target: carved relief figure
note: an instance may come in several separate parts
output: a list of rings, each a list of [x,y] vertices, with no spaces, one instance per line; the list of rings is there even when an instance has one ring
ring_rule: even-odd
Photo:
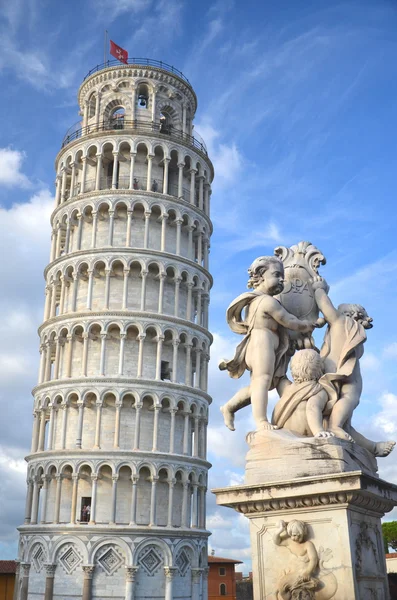
[[[247,369],[251,374],[251,383],[239,391],[222,409],[226,425],[233,430],[234,413],[251,402],[253,414],[257,429],[274,429],[267,419],[268,391],[279,386],[284,378],[287,366],[286,356],[289,345],[289,340],[286,329],[302,332],[311,332],[314,326],[312,322],[299,319],[285,310],[279,301],[273,297],[283,291],[284,277],[283,263],[275,257],[264,256],[256,259],[248,270],[250,277],[247,285],[255,291],[243,294],[231,303],[227,311],[227,320],[230,327],[236,333],[245,334],[244,340],[237,347],[234,359],[222,361],[219,366],[221,370],[228,370],[230,377],[239,378]],[[245,308],[245,316],[241,314]]]
[[[331,550],[325,550],[321,546],[318,553],[313,543],[308,538],[308,529],[305,522],[297,520],[292,520],[287,524],[283,521],[279,522],[278,529],[273,537],[273,542],[278,546],[285,546],[298,560],[301,566],[297,568],[285,569],[277,584],[277,600],[329,600],[334,597],[338,587],[337,581],[333,573],[325,567],[324,563],[332,558]]]

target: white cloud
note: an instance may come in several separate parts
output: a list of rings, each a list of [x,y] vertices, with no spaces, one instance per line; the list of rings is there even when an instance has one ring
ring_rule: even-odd
[[[360,360],[360,365],[363,370],[375,371],[381,368],[381,362],[378,357],[374,354],[370,352],[366,352],[362,358]]]
[[[25,153],[11,148],[0,148],[0,162],[1,166],[0,175],[0,186],[2,185],[8,187],[20,187],[25,188],[31,186],[29,179],[21,171],[23,162],[26,157]]]
[[[381,407],[381,411],[375,416],[374,421],[375,426],[379,427],[387,436],[397,435],[397,394],[386,392],[379,398],[379,403]]]
[[[195,130],[202,136],[206,144],[210,158],[213,163],[216,175],[214,182],[214,189],[221,187],[227,186],[236,181],[242,170],[244,162],[243,158],[235,142],[231,142],[228,144],[218,142],[222,139],[226,138],[207,121],[199,123],[195,126]]]
[[[383,353],[385,357],[392,358],[397,358],[397,342],[394,342],[385,347]]]

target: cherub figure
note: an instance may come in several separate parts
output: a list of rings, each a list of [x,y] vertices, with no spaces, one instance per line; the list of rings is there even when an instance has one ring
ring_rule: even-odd
[[[329,429],[339,438],[354,441],[371,452],[376,456],[387,456],[393,449],[395,445],[394,441],[378,442],[372,442],[357,432],[351,425],[351,420],[353,412],[359,403],[363,385],[359,361],[364,352],[364,344],[367,338],[365,330],[372,328],[372,320],[362,306],[357,304],[340,304],[336,310],[327,294],[329,285],[319,276],[313,283],[316,301],[328,325],[320,355],[324,362],[325,373],[319,381],[328,393],[332,410],[329,420]]]
[[[326,391],[318,382],[324,373],[323,361],[317,351],[309,348],[295,353],[290,362],[290,367],[293,383],[285,387],[284,391],[273,412],[272,422],[279,428],[285,428],[296,432],[302,435],[314,436],[318,438],[327,438],[335,435],[330,431],[325,430],[323,425],[324,421],[323,414],[329,399]]]
[[[286,329],[304,332],[311,332],[314,326],[311,322],[298,319],[284,309],[280,302],[272,297],[284,291],[284,270],[283,263],[275,257],[265,256],[256,259],[248,270],[249,276],[248,287],[255,291],[243,294],[233,301],[227,311],[227,320],[232,331],[246,335],[237,347],[234,359],[222,361],[218,367],[222,370],[228,370],[230,377],[240,378],[246,369],[251,372],[251,384],[242,389],[221,408],[227,426],[232,430],[234,429],[234,412],[251,402],[253,414],[257,429],[275,429],[267,420],[268,391],[279,385],[281,379],[285,378],[286,366],[286,355],[289,345]],[[245,317],[241,315],[245,308]]]
[[[318,567],[319,560],[316,548],[312,542],[307,539],[308,533],[307,526],[303,521],[293,520],[287,524],[283,521],[279,521],[279,527],[273,537],[273,541],[276,545],[287,547],[289,551],[301,561],[302,567],[296,570],[288,572],[280,578],[279,585],[279,590],[282,598],[287,597],[283,595],[287,592],[292,593],[296,590],[304,590],[309,593],[309,598],[315,596],[310,596],[310,593],[317,588],[320,583],[318,579],[313,576]]]

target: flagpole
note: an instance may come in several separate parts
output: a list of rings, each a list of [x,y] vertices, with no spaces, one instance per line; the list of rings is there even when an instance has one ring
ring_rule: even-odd
[[[106,65],[107,45],[107,36],[108,32],[109,31],[105,30],[104,35],[104,65]]]

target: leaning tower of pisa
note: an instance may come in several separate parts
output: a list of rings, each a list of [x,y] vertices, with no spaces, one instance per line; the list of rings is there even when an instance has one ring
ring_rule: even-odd
[[[192,123],[197,105],[196,95],[185,75],[169,65],[147,59],[132,59],[128,65],[107,63],[92,70],[77,91],[81,121],[67,132],[56,160],[56,189],[50,261],[45,271],[46,288],[44,318],[39,330],[41,359],[38,385],[34,389],[34,418],[32,447],[29,455],[25,523],[20,527],[19,570],[15,600],[122,599],[207,600],[207,539],[205,505],[207,479],[206,432],[210,399],[207,393],[207,374],[211,337],[208,331],[208,312],[211,277],[208,270],[209,241],[212,228],[209,216],[213,168],[204,144],[194,132]]]

